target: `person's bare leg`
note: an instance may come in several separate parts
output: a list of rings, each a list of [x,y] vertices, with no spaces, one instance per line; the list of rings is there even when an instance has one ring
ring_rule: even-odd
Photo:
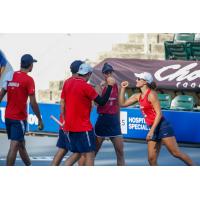
[[[96,136],[95,140],[96,138],[96,146],[95,157],[97,155],[105,139],[106,138],[98,137]]]
[[[8,150],[6,165],[9,166],[13,166],[15,163],[16,158],[18,150],[19,150],[19,142],[17,141],[11,140],[10,145],[9,152]]]
[[[78,165],[80,166],[84,166],[85,164],[85,156],[83,155],[81,155],[80,159],[78,161]]]
[[[75,164],[80,158],[81,157],[81,153],[74,153],[65,161],[65,165],[67,166],[71,166]]]
[[[123,138],[121,137],[111,137],[110,139],[113,144],[116,154],[117,158],[117,165],[120,166],[124,166],[125,164],[124,153]]]
[[[31,161],[27,152],[25,145],[25,141],[21,141],[20,143],[19,141],[19,153],[21,158],[26,166],[30,166],[31,165]]]
[[[190,157],[186,154],[180,151],[180,150],[176,141],[176,138],[174,137],[167,137],[162,139],[163,144],[165,144],[165,145],[168,150],[174,157],[178,158],[183,161],[186,165],[195,165]]]
[[[53,166],[59,166],[62,160],[67,153],[69,151],[65,150],[67,149],[59,148],[55,155],[51,164]]]
[[[85,153],[85,166],[94,166],[94,164],[95,152],[87,152],[89,153]]]
[[[152,141],[148,141],[148,161],[150,166],[155,166],[159,165],[157,164],[157,160],[161,147],[161,142]]]

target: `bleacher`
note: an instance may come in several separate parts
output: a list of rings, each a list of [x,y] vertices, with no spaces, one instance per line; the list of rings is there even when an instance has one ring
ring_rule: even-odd
[[[168,60],[200,60],[200,36],[199,34],[191,33],[176,33],[178,34],[174,34],[174,38],[173,41],[166,41],[164,42],[165,52],[165,59]]]
[[[175,33],[174,36],[173,41],[165,41],[164,43],[165,55],[165,59],[168,60],[200,60],[200,34],[198,33]],[[158,96],[160,100],[162,110],[163,109],[185,110],[194,110],[198,111],[200,107],[200,95],[194,91],[189,92],[187,91],[173,91],[173,95],[169,94],[171,93],[165,90],[165,94],[159,94]],[[162,96],[164,96],[167,95],[171,96],[171,102],[167,104],[167,100],[164,101]],[[168,105],[166,108],[166,104]]]
[[[163,89],[159,89],[158,91],[157,89],[158,98],[160,102],[161,109],[164,110],[168,110],[187,111],[200,111],[200,93],[195,92],[191,91],[176,91]],[[126,90],[125,97],[126,99],[135,94],[140,92],[140,90],[136,88],[130,88]],[[138,102],[132,105],[130,106],[132,107],[139,107],[139,106]]]
[[[186,60],[191,61],[200,60],[200,33],[175,33],[172,41],[164,41],[165,59],[168,60]],[[157,89],[158,96],[160,103],[162,109],[166,110],[170,109],[171,110],[192,111],[200,111],[200,92],[192,91],[169,90],[165,89],[159,89],[158,91]],[[140,92],[133,88],[128,90],[126,94],[126,98],[128,98],[129,97],[135,93]],[[133,107],[138,107],[138,104],[134,104]]]

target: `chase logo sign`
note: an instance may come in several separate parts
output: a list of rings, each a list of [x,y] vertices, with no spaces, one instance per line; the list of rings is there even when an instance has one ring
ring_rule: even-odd
[[[182,67],[181,64],[176,64],[163,67],[155,72],[154,76],[159,82],[166,81],[168,82],[175,81],[176,88],[181,88],[179,87],[186,88],[200,88],[199,80],[200,78],[200,70],[196,68],[199,68],[198,63],[195,62]]]

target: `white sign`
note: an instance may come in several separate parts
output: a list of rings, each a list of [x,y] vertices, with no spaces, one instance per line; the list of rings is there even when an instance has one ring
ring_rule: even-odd
[[[120,118],[121,130],[122,134],[127,134],[127,112],[123,111],[121,111],[120,114]]]

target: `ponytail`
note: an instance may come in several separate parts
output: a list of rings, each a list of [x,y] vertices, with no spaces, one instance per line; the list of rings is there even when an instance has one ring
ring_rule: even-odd
[[[155,82],[150,83],[152,84],[147,83],[147,85],[150,89],[154,90],[158,87],[157,86]]]

